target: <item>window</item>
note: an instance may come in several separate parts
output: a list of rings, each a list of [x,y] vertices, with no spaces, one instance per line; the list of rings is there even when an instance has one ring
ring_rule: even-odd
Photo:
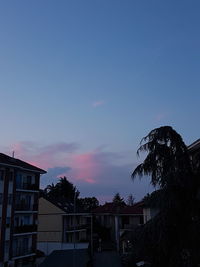
[[[12,194],[9,194],[8,197],[8,204],[11,205],[12,203],[13,198]]]
[[[9,181],[13,181],[13,175],[14,177],[13,173],[14,172],[9,172]]]
[[[29,215],[25,215],[24,218],[24,225],[29,225],[30,223],[30,216]]]
[[[18,227],[19,225],[19,217],[15,217],[14,222],[15,227]]]
[[[8,254],[9,252],[9,241],[5,241],[5,253]]]
[[[0,204],[3,204],[3,193],[0,193]]]
[[[32,176],[27,176],[27,183],[30,184],[31,184],[31,182]]]
[[[28,237],[26,237],[22,239],[22,251],[25,253],[29,252],[28,251],[28,245],[29,241]]]
[[[23,181],[24,183],[25,184],[30,185],[31,183],[32,178],[31,180],[32,176],[25,176]]]
[[[16,178],[16,188],[21,188],[22,184],[22,174],[21,173],[17,173]]]
[[[28,195],[28,193],[25,197],[25,202],[26,202],[29,207],[31,203],[31,195]]]
[[[4,179],[4,170],[0,170],[0,181],[3,181]]]
[[[9,217],[7,217],[6,220],[6,227],[10,227],[11,218]]]

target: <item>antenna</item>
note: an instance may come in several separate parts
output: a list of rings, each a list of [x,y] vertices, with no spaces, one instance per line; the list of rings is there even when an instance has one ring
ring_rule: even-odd
[[[14,159],[15,155],[15,151],[12,151],[12,156]]]

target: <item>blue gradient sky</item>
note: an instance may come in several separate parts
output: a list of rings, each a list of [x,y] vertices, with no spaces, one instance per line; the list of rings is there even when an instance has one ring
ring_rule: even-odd
[[[133,183],[130,179],[130,172],[139,161],[135,155],[140,139],[153,128],[163,125],[172,125],[183,137],[186,143],[189,144],[200,137],[200,126],[198,122],[200,93],[199,87],[200,81],[200,5],[200,1],[168,0],[136,0],[87,0],[31,1],[22,0],[18,1],[0,1],[0,83],[1,103],[0,107],[1,137],[0,145],[2,152],[10,154],[13,148],[16,152],[16,156],[50,170],[48,175],[42,178],[42,186],[56,179],[61,174],[66,174],[77,186],[83,195],[95,195],[108,201],[117,190],[124,196],[133,193],[139,200],[150,188],[147,181]]]

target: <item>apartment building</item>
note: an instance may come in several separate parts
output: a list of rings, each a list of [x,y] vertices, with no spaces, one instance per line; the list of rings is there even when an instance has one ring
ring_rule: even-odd
[[[115,203],[107,203],[101,206],[100,206],[93,211],[93,215],[94,215],[98,223],[109,230],[109,234],[108,238],[115,243],[118,251],[120,250],[120,245],[121,247],[120,240],[121,236],[126,232],[128,232],[132,231],[139,225],[143,224],[144,222],[143,206],[143,202],[138,202],[131,206],[123,205],[121,206]]]
[[[69,202],[58,200],[45,198],[44,196],[39,199],[38,227],[38,249],[48,255],[55,250],[69,249],[73,249],[75,245],[76,249],[83,249],[88,248],[89,241],[91,236],[91,223],[92,217],[90,213],[86,213],[78,207],[74,208],[74,204]]]
[[[36,254],[37,234],[38,199],[39,195],[39,187],[40,175],[46,173],[45,171],[32,165],[18,159],[0,153],[0,267],[5,266],[21,266],[25,263],[33,261]]]

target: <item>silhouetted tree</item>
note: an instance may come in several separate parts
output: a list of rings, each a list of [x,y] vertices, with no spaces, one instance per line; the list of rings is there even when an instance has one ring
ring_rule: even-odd
[[[160,212],[155,218],[142,228],[142,232],[140,232],[137,244],[143,246],[143,254],[150,258],[154,267],[160,266],[165,267],[181,267],[185,265],[183,254],[186,253],[191,260],[192,256],[191,248],[194,244],[191,240],[191,229],[195,215],[196,189],[196,183],[187,147],[183,141],[181,136],[170,126],[164,126],[153,130],[145,137],[142,139],[140,148],[138,150],[138,155],[142,152],[147,152],[146,158],[134,171],[132,175],[133,179],[137,176],[150,176],[152,185],[160,188],[160,192],[158,198],[160,206]],[[143,244],[147,244],[145,248]]]
[[[99,206],[99,202],[97,198],[95,197],[86,197],[84,198],[79,198],[77,202],[78,205],[85,210],[85,211],[90,212]]]
[[[135,199],[132,194],[130,194],[127,199],[126,205],[127,204],[129,206],[133,206],[134,204]]]
[[[118,205],[126,205],[123,198],[122,199],[119,193],[116,193],[113,198],[112,202]]]
[[[61,199],[72,202],[74,201],[74,197],[77,199],[80,193],[72,183],[68,181],[66,177],[62,177],[58,180],[60,181],[54,185],[53,183],[45,188],[43,192],[46,197],[53,198],[58,200]]]

